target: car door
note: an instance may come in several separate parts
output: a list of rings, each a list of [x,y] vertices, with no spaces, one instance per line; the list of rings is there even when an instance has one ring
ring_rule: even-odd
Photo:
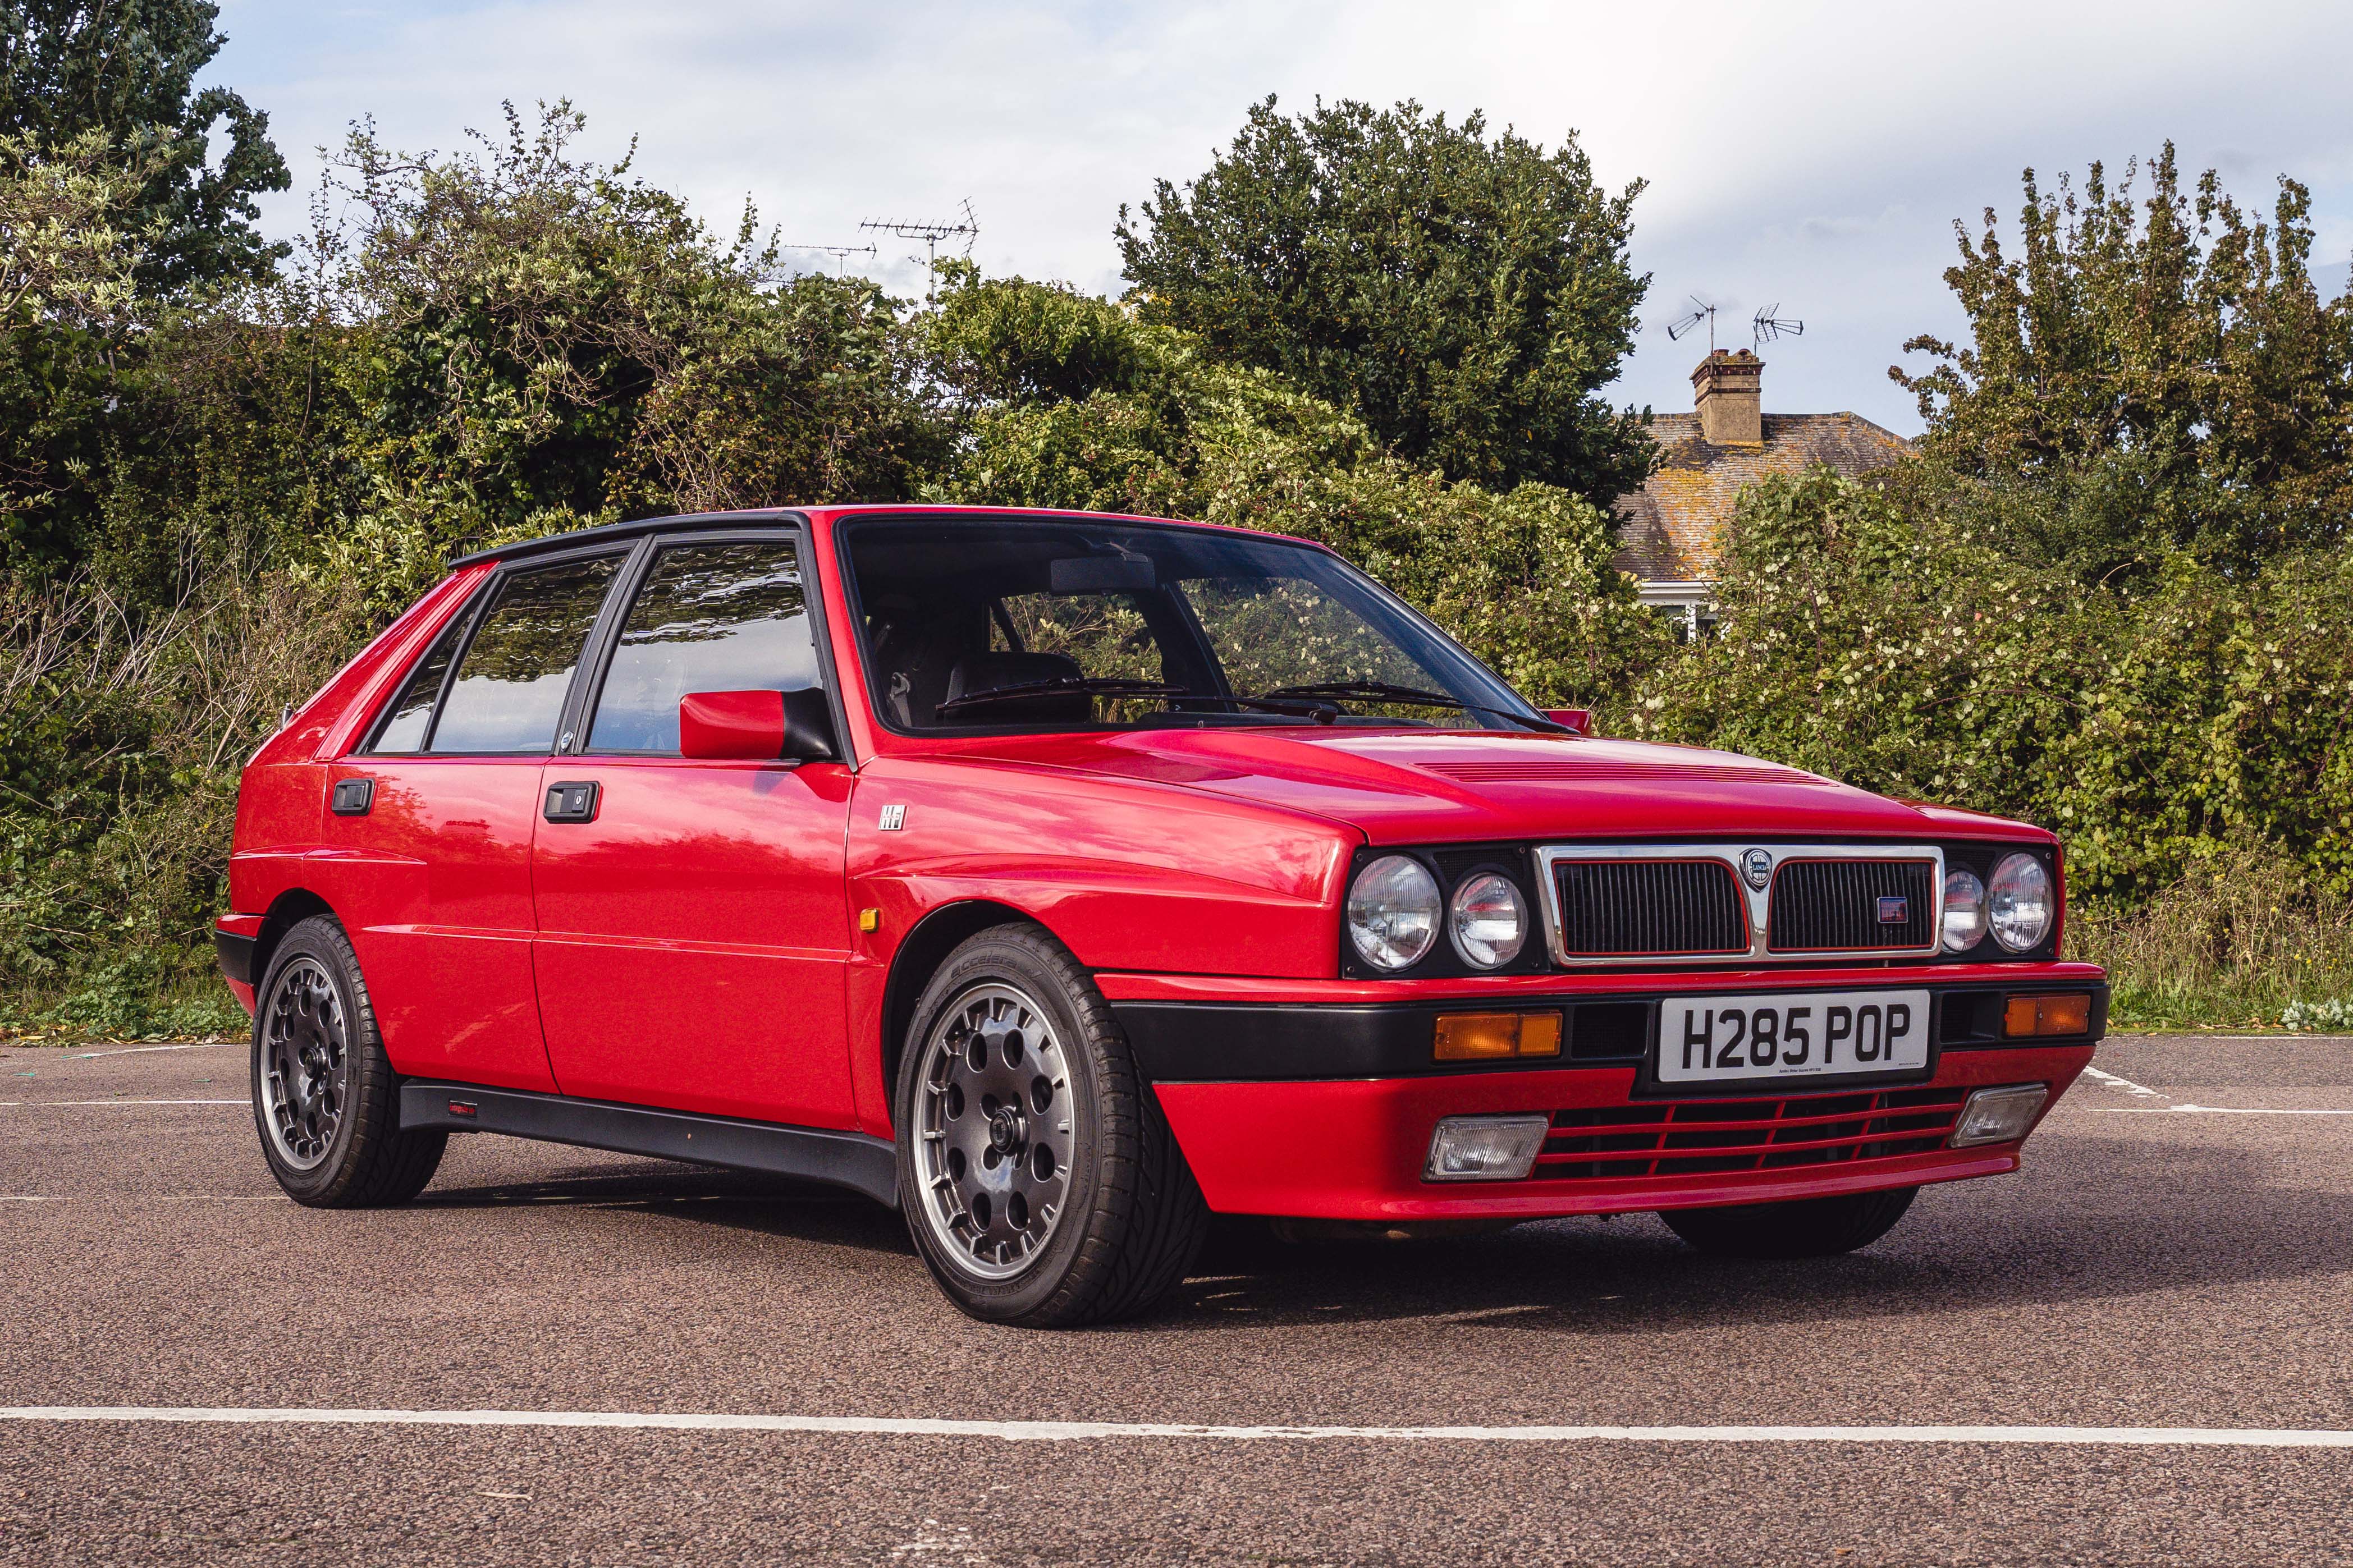
[[[818,689],[822,683],[800,546],[794,536],[734,534],[664,542],[643,561],[574,748],[546,767],[543,795],[590,818],[541,822],[532,860],[538,933],[533,951],[542,1016],[555,1078],[567,1095],[818,1127],[852,1126],[844,993],[849,946],[843,858],[852,774],[842,763],[688,759],[680,755],[680,699],[696,691]]]
[[[325,856],[334,863],[327,879],[358,955],[389,1058],[401,1072],[499,1087],[554,1089],[542,1033],[532,964],[531,848],[539,816],[541,772],[554,745],[577,663],[627,556],[623,552],[501,570],[433,643],[359,752],[332,768]]]

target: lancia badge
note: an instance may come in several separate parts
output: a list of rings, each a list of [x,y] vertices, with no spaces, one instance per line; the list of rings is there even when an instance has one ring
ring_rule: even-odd
[[[1742,855],[1741,861],[1744,878],[1750,888],[1758,891],[1764,891],[1770,882],[1773,864],[1771,854],[1763,848],[1750,848]]]

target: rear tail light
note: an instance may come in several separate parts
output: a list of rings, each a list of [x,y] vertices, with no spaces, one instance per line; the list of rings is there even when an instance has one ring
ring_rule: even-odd
[[[1560,1053],[1563,1018],[1559,1011],[1440,1015],[1435,1021],[1433,1059],[1443,1062],[1557,1057]]]
[[[2012,996],[2007,1002],[2004,1015],[2004,1035],[2010,1037],[2083,1035],[2089,1031],[2092,997],[2086,994]]]

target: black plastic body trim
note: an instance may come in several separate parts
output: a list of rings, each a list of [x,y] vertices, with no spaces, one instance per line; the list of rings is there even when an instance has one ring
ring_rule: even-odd
[[[227,980],[248,985],[254,984],[253,961],[258,946],[258,940],[216,929],[212,932],[220,970]]]
[[[1143,1074],[1151,1082],[1301,1081],[1447,1076],[1587,1068],[1634,1068],[1645,1081],[1663,991],[1606,995],[1468,997],[1388,1004],[1305,1005],[1113,1001],[1110,1005],[1129,1040]],[[2105,983],[2043,981],[2010,986],[1982,983],[1947,987],[1910,980],[1903,987],[1931,991],[1929,1073],[1871,1077],[1874,1083],[1926,1081],[1945,1051],[2096,1043],[2105,1034],[2109,994]],[[1441,1013],[1550,1010],[1564,1012],[1563,1052],[1553,1058],[1442,1064],[1431,1060],[1435,1016]],[[1944,1032],[1945,1003],[1951,998],[2086,991],[2094,996],[2087,1035],[2018,1039],[2000,1037],[1998,1004],[1990,1036],[1971,1028],[1953,1038]],[[1758,988],[1796,991],[1870,989],[1853,983],[1831,987],[1799,984]],[[1835,1080],[1785,1079],[1791,1089],[1838,1087]],[[1754,1093],[1754,1086],[1725,1086],[1725,1092]]]
[[[807,524],[807,515],[798,509],[783,508],[759,510],[666,515],[618,522],[542,537],[451,558],[447,564],[452,570],[485,562],[507,562],[639,538],[649,534],[692,529],[723,528],[731,525],[771,528]]]
[[[896,1152],[891,1142],[858,1133],[709,1116],[533,1092],[427,1080],[406,1080],[400,1089],[400,1129],[492,1132],[609,1151],[799,1178],[851,1188],[888,1206],[897,1207]],[[453,1103],[470,1108],[472,1113],[450,1109]]]

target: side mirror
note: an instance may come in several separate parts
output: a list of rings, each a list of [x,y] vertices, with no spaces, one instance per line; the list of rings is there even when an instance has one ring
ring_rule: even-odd
[[[680,706],[681,751],[689,759],[828,761],[838,757],[830,712],[822,690],[807,689],[790,692],[758,690],[692,693],[681,699]]]
[[[1590,736],[1593,732],[1591,725],[1591,710],[1587,709],[1542,710],[1544,716],[1581,736]]]

